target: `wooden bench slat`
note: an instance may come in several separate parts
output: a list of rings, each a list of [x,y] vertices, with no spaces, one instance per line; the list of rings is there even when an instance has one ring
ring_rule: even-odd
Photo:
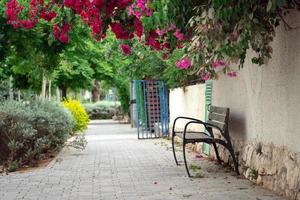
[[[228,111],[229,113],[229,108],[219,107],[215,106],[211,106],[209,112],[213,113],[217,113],[223,115],[227,115]]]
[[[225,124],[224,123],[216,122],[218,121],[208,120],[207,123],[214,125],[218,127],[222,130],[224,131],[225,127]]]
[[[226,122],[226,118],[227,116],[226,115],[222,115],[215,113],[209,113],[208,119],[224,123]]]

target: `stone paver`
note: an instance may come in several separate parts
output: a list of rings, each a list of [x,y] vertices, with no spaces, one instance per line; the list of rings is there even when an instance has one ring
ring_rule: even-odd
[[[190,159],[193,159],[201,169],[197,169],[194,174],[200,173],[203,178],[196,178],[190,179],[186,177],[185,171],[183,166],[175,166],[169,142],[165,140],[137,140],[135,129],[131,129],[128,125],[124,125],[118,124],[112,121],[94,121],[90,124],[87,134],[88,146],[84,151],[80,151],[72,149],[64,149],[60,154],[48,167],[23,173],[12,173],[8,175],[0,176],[0,200],[13,200],[17,199],[32,200],[141,200],[238,200],[279,200],[284,198],[274,195],[270,192],[254,185],[247,180],[239,179],[219,166],[205,160],[198,161],[194,155],[190,153]],[[181,152],[178,152],[179,157],[181,160]]]

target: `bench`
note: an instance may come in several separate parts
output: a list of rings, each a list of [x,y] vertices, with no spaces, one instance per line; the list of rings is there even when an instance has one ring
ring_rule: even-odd
[[[183,157],[186,170],[188,177],[191,177],[187,163],[186,154],[186,144],[193,143],[197,143],[201,142],[203,143],[212,144],[215,151],[216,157],[219,162],[221,162],[216,143],[217,144],[223,145],[229,152],[233,160],[236,173],[239,175],[238,164],[234,152],[230,138],[229,133],[228,125],[229,117],[229,108],[226,108],[214,106],[210,106],[208,118],[207,122],[204,122],[198,119],[187,117],[177,117],[174,121],[172,131],[172,146],[174,158],[177,166],[179,165],[176,157],[175,148],[175,144],[174,140],[176,135],[183,140]],[[203,125],[206,132],[202,131],[189,131],[188,128],[192,124],[198,124]],[[184,127],[183,131],[175,131],[176,123],[180,120],[188,120]],[[214,133],[216,131],[220,132],[222,138],[216,138]]]

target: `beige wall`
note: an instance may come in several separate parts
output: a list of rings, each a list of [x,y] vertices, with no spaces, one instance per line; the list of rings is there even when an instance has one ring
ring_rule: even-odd
[[[170,118],[171,126],[172,126],[174,119],[179,116],[183,116],[195,118],[199,119],[204,120],[204,114],[205,92],[205,84],[198,84],[200,85],[187,86],[189,87],[181,88],[177,88],[170,91]],[[179,121],[178,126],[176,126],[176,128],[183,129],[183,125],[185,121]],[[191,126],[191,130],[192,129],[198,128],[195,126]]]
[[[260,67],[251,63],[248,58],[245,64],[245,68],[241,70],[236,78],[223,77],[219,80],[213,82],[213,104],[223,106],[230,107],[231,111],[231,130],[232,138],[248,140],[258,140],[265,143],[273,143],[278,146],[286,146],[291,150],[300,152],[300,28],[288,31],[282,26],[277,29],[275,40],[272,45],[273,49],[273,57],[267,65]],[[295,13],[288,19],[288,23],[292,26],[300,26],[300,14]]]
[[[239,162],[240,170],[246,177],[263,186],[278,193],[294,199],[300,200],[300,28],[291,30],[285,30],[284,25],[277,28],[275,41],[272,43],[273,51],[273,58],[264,66],[260,67],[251,63],[250,59],[253,52],[248,52],[248,57],[246,61],[244,69],[238,72],[238,77],[234,78],[223,76],[220,79],[213,82],[213,87],[212,104],[217,106],[230,107],[230,134]],[[204,112],[205,84],[187,87],[185,91],[181,89],[172,90],[170,94],[170,106],[171,122],[178,116],[189,116],[204,119]],[[290,14],[287,22],[292,26],[300,26],[300,12]],[[231,163],[229,154],[225,149],[219,147],[219,152],[224,161]],[[249,176],[256,171],[257,177]],[[201,151],[197,144],[195,150]]]

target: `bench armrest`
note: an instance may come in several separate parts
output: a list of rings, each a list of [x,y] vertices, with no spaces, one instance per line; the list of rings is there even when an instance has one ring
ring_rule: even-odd
[[[185,135],[188,133],[187,128],[190,124],[199,124],[203,125],[208,132],[210,136],[214,138],[214,135],[212,129],[214,128],[220,131],[220,132],[223,136],[223,132],[221,128],[216,125],[209,123],[203,122],[199,120],[200,121],[191,121],[186,124],[184,129],[183,138],[185,138]],[[207,133],[206,135],[208,135]]]
[[[200,120],[198,121],[190,121],[187,123],[186,123],[183,134],[183,139],[186,139],[186,137],[185,137],[188,132],[187,131],[187,127],[191,124],[200,124],[204,126],[206,130],[206,125],[205,124],[207,123],[205,123]],[[202,132],[200,132],[205,134],[208,135],[206,133]]]
[[[207,127],[214,128],[220,131],[221,134],[223,134],[223,130],[219,127],[213,124],[207,123],[203,123],[205,124],[205,128],[209,131],[207,128]]]
[[[176,123],[179,119],[183,119],[193,121],[197,121],[198,122],[205,123],[200,120],[195,118],[185,117],[179,116],[181,117],[178,117],[174,120],[172,130],[172,136],[176,135],[175,134],[175,129]]]

